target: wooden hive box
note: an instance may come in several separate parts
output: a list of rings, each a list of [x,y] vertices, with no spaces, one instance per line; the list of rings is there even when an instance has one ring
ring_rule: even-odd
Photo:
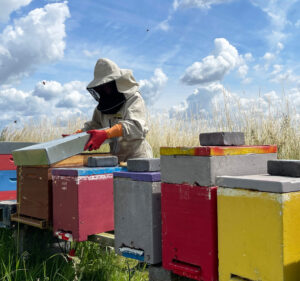
[[[52,170],[53,186],[53,231],[55,235],[62,239],[66,240],[66,237],[76,241],[83,241],[87,240],[89,235],[93,235],[99,233],[114,230],[113,178],[113,172],[126,170],[126,168],[117,167],[95,168],[86,168],[57,168]]]
[[[18,203],[17,208],[17,214],[12,219],[23,223],[42,228],[46,228],[48,225],[52,225],[52,215],[53,211],[52,206],[52,180],[51,169],[59,167],[81,167],[85,165],[89,156],[95,156],[108,155],[106,154],[79,154],[51,165],[37,166],[18,166],[17,171],[17,199]]]

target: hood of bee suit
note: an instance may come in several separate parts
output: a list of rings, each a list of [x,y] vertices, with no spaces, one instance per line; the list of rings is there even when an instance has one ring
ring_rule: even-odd
[[[118,92],[123,93],[126,99],[133,95],[137,92],[139,88],[139,84],[138,84],[133,76],[132,71],[128,69],[122,69],[117,66],[118,65],[111,60],[104,58],[98,60],[95,66],[94,71],[94,79],[87,85],[87,89],[95,88],[96,87],[107,83],[115,80]]]

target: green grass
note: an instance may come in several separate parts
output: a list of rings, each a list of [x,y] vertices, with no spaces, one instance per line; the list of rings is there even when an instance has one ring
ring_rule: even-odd
[[[76,255],[72,260],[68,260],[66,256],[62,253],[54,253],[54,247],[52,246],[55,241],[51,232],[44,231],[38,229],[28,228],[23,243],[24,247],[23,251],[18,253],[17,241],[22,238],[18,235],[18,230],[13,230],[0,229],[0,280],[11,281],[51,281],[69,281],[73,280],[90,281],[100,281],[104,280],[119,281],[139,281],[148,280],[148,273],[145,269],[145,265],[140,266],[137,261],[123,258],[116,255],[113,251],[108,248],[101,248],[98,243],[88,242],[82,242],[77,244],[76,251]]]

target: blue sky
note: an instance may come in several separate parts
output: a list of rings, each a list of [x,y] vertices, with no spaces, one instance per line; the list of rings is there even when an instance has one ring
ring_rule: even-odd
[[[196,107],[208,111],[211,101],[218,98],[224,89],[236,97],[242,98],[245,105],[250,104],[259,94],[265,99],[259,101],[265,103],[267,98],[280,102],[283,91],[292,97],[296,106],[300,108],[299,78],[300,74],[299,56],[300,4],[297,0],[282,1],[246,0],[181,0],[159,1],[141,0],[113,1],[69,0],[71,1],[0,0],[1,9],[0,14],[0,109],[2,113],[0,117],[0,128],[16,120],[26,120],[30,118],[53,117],[72,118],[73,114],[91,116],[95,103],[84,88],[93,77],[93,68],[98,58],[105,57],[114,61],[122,68],[132,69],[135,77],[140,83],[142,93],[151,112],[165,111],[171,113],[190,110]]]

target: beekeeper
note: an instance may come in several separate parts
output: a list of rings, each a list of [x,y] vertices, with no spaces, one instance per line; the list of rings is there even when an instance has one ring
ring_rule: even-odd
[[[98,104],[95,109],[93,115],[92,120],[85,123],[82,131],[86,131],[90,134],[90,138],[84,149],[89,151],[98,149],[106,139],[111,139],[110,148],[112,154],[118,156],[119,161],[126,161],[130,158],[149,158],[153,157],[151,145],[145,139],[148,129],[146,119],[146,110],[144,101],[139,92],[139,85],[134,78],[131,70],[125,69],[121,69],[112,61],[108,59],[99,59],[95,65],[94,74],[94,79],[88,84],[87,89],[97,102]],[[100,128],[108,128],[106,130]]]

